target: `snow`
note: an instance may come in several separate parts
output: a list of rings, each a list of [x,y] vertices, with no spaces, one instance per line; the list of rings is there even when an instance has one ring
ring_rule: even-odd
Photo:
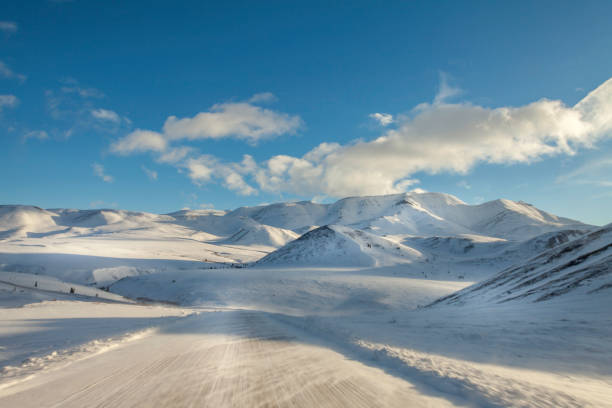
[[[367,232],[340,225],[328,225],[308,232],[296,240],[291,242],[282,248],[266,256],[257,262],[261,265],[326,265],[371,267],[376,266],[386,266],[412,262],[423,258],[422,254],[417,250]]]
[[[186,210],[161,215],[120,210],[41,209],[29,206],[0,206],[0,405],[22,407],[48,405],[79,406],[203,405],[386,406],[555,407],[612,406],[612,280],[612,225],[596,227],[546,213],[526,203],[501,199],[471,207],[452,195],[437,193],[407,193],[372,197],[350,197],[329,205],[303,202],[244,207],[232,211]]]
[[[612,224],[611,224],[572,241],[557,245],[533,258],[504,270],[494,276],[460,292],[441,299],[438,303],[494,302],[499,303],[517,301],[545,301],[560,296],[577,296],[581,298],[594,298],[601,297],[608,299],[607,289],[612,288]],[[558,243],[557,237],[553,237],[552,243]]]
[[[65,301],[46,301],[17,308],[2,308],[3,317],[0,321],[0,336],[2,347],[0,351],[0,361],[2,365],[0,391],[41,371],[60,368],[76,360],[109,350],[121,343],[131,341],[150,333],[162,324],[166,324],[179,317],[191,314],[191,310],[158,306],[137,306],[133,305],[63,300]]]

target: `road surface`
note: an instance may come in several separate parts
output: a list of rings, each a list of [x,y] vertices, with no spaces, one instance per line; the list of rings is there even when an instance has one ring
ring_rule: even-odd
[[[79,360],[59,370],[43,371],[24,381],[0,391],[0,407],[216,407],[410,407],[453,406],[450,402],[438,396],[432,395],[408,382],[390,375],[381,370],[349,359],[263,313],[248,311],[221,311],[202,313],[176,321],[155,333],[86,359]]]

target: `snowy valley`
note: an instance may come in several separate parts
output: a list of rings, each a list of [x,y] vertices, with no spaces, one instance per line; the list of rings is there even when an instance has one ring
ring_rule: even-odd
[[[246,386],[234,395],[219,383],[249,382],[255,373],[291,378],[285,390],[263,388],[260,404],[316,406],[321,395],[348,406],[404,406],[409,399],[414,406],[549,407],[612,406],[612,225],[598,227],[550,214],[526,203],[502,199],[471,206],[449,194],[412,192],[385,196],[349,197],[330,204],[290,202],[231,210],[183,210],[163,215],[111,209],[90,210],[50,209],[19,205],[0,205],[0,305],[3,315],[0,330],[0,406],[85,405],[88,397],[112,406],[147,405],[154,394],[157,406],[191,406],[194,392],[204,393],[210,406],[222,403],[254,407],[257,388]],[[265,369],[246,343],[238,339],[258,339],[263,354],[277,365]],[[110,387],[120,387],[127,381],[134,381],[121,401],[103,392]],[[203,369],[193,362],[222,347],[224,351]],[[114,364],[124,359],[132,369],[113,374]],[[179,381],[187,374],[202,379],[204,385]],[[57,392],[57,386],[78,379],[76,387]],[[384,395],[371,384],[385,384],[393,392]],[[309,369],[298,370],[308,355]],[[150,353],[159,353],[160,357],[149,362]],[[179,370],[180,362],[193,371]],[[198,337],[197,349],[189,341]],[[321,374],[310,379],[314,369]]]

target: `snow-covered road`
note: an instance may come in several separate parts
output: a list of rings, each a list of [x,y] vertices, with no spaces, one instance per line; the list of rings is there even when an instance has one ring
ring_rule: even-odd
[[[264,313],[244,310],[226,310],[215,312],[203,312],[175,321],[146,336],[55,370],[42,371],[28,380],[0,390],[0,407],[145,407],[236,406],[262,407],[266,406],[317,407],[349,406],[354,407],[456,406],[457,401],[448,401],[433,392],[346,357],[305,334],[282,324]]]

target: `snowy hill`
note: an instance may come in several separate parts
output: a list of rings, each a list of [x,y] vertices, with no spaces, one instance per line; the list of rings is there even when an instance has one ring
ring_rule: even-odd
[[[248,218],[249,222],[245,221],[245,225],[223,242],[242,245],[260,245],[276,247],[280,247],[291,241],[296,239],[300,236],[293,231],[261,224]]]
[[[294,230],[313,225],[322,225],[321,220],[326,216],[329,205],[323,204],[319,204],[306,201],[301,202],[279,203],[264,206],[248,207],[241,207],[227,214],[230,217],[248,217],[261,223],[267,225],[280,228]]]
[[[547,242],[552,248],[529,260],[506,269],[492,277],[456,293],[440,299],[433,304],[465,304],[485,302],[500,303],[524,300],[531,302],[539,302],[559,297],[576,296],[580,300],[590,295],[612,289],[612,224],[561,245],[555,246],[558,241],[558,236]]]
[[[56,214],[34,206],[4,205],[0,205],[0,239],[14,237],[26,236],[29,231],[48,231],[57,226],[53,218]]]
[[[423,258],[422,254],[417,250],[375,235],[348,227],[337,225],[328,225],[311,231],[258,261],[258,265],[274,266],[299,265],[309,265],[360,266],[367,267],[391,265],[410,263]]]
[[[525,240],[547,232],[569,229],[588,229],[589,227],[577,221],[549,214],[526,203],[502,199],[478,205],[469,205],[449,194],[437,193],[421,193],[412,192],[401,194],[344,198],[332,204],[318,204],[307,202],[283,203],[254,207],[244,207],[228,213],[227,217],[242,216],[249,217],[261,223],[299,232],[310,226],[319,226],[332,224],[349,226],[379,235],[394,234],[410,234],[422,236],[444,236],[464,234],[481,235],[517,241]]]
[[[147,260],[163,259],[205,263],[217,266],[257,262],[275,264],[294,262],[305,264],[377,266],[413,263],[419,266],[414,273],[436,278],[442,270],[447,278],[475,280],[534,255],[547,248],[547,243],[562,243],[594,228],[576,221],[554,216],[525,203],[499,200],[472,206],[449,194],[412,192],[381,196],[349,197],[330,204],[320,204],[304,201],[238,208],[232,211],[206,210],[183,210],[167,214],[157,214],[111,209],[76,210],[70,209],[45,209],[29,206],[0,206],[0,269],[22,272],[41,270],[61,277],[78,276],[77,282],[98,282],[92,271],[102,268],[123,268],[130,271],[150,271],[155,268]],[[99,257],[88,267],[83,267],[84,261],[78,257],[52,259],[44,254],[64,254]],[[36,253],[36,256],[18,257],[21,253]],[[291,244],[303,234],[303,239]]]

